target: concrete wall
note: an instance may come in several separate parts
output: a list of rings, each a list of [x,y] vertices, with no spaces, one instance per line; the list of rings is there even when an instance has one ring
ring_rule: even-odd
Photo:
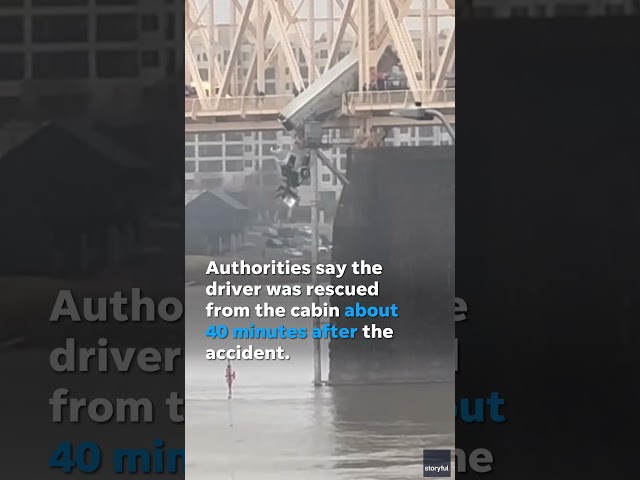
[[[360,326],[366,323],[393,327],[395,332],[394,339],[373,340],[362,338],[330,341],[330,380],[332,384],[351,383],[454,381],[454,300],[455,222],[454,147],[399,147],[353,150],[348,167],[351,184],[343,189],[334,226],[334,263],[349,263],[361,260],[384,265],[383,275],[377,277],[380,283],[380,297],[374,298],[334,297],[333,304],[343,308],[356,302],[371,305],[398,305],[399,319],[365,319],[339,318],[336,323],[340,326]],[[346,276],[337,283],[371,283],[372,277]]]

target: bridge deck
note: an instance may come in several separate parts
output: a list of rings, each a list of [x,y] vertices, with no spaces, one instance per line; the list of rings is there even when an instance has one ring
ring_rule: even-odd
[[[220,132],[284,130],[282,124],[274,118],[269,119],[241,118],[232,117],[220,118],[211,117],[206,119],[186,119],[185,124],[185,132]],[[324,128],[360,128],[365,117],[369,127],[390,127],[436,125],[440,124],[439,120],[424,121],[399,117],[391,117],[387,115],[364,115],[358,116],[343,116],[323,123]],[[453,111],[444,114],[448,122],[455,123],[455,115]]]
[[[365,111],[387,111],[411,105],[418,101],[422,101],[423,105],[439,109],[455,109],[455,89],[451,89],[442,89],[431,91],[423,91],[416,95],[411,91],[407,90],[372,91],[364,92],[354,92],[346,94],[343,104],[343,112],[347,114],[356,114]]]
[[[267,122],[277,120],[277,114],[295,97],[292,95],[274,95],[270,96],[252,96],[213,98],[200,99],[196,98],[185,98],[185,118],[194,121],[210,121],[240,119],[248,119]],[[342,109],[342,114],[348,116],[358,116],[364,113],[374,113],[382,114],[394,109],[413,104],[417,97],[409,90],[391,90],[386,91],[352,92],[344,95]],[[425,106],[450,111],[455,108],[455,89],[442,89],[429,92],[421,92],[418,96]]]

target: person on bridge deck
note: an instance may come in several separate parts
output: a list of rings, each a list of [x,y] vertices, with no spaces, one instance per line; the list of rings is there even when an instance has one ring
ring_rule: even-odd
[[[229,359],[226,367],[225,374],[226,381],[228,388],[228,399],[232,399],[232,386],[233,382],[236,378],[236,373],[232,369],[230,360]]]

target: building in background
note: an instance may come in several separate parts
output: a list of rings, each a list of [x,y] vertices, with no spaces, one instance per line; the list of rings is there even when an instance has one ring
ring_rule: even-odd
[[[266,220],[272,219],[279,211],[280,204],[275,198],[275,191],[281,182],[281,174],[273,153],[274,148],[290,145],[290,140],[285,131],[257,131],[253,132],[219,132],[185,133],[185,191],[221,188],[228,192],[235,192],[241,194],[246,205]],[[451,145],[451,139],[442,126],[403,127],[390,129],[385,144],[396,146],[423,145]],[[319,195],[321,214],[327,222],[333,215],[341,189],[340,181],[323,165],[320,170]],[[350,129],[329,129],[325,139],[328,143],[342,144],[324,152],[342,172],[346,170],[347,148],[346,143],[353,140],[354,134]],[[300,189],[301,197],[301,221],[311,214],[307,211],[311,198],[311,188],[303,185]]]
[[[185,254],[190,255],[200,255],[213,256],[233,252],[242,244],[249,217],[248,209],[235,199],[220,190],[214,189],[185,195]]]
[[[152,90],[158,81],[172,75],[183,62],[182,40],[182,0],[0,0],[0,124],[12,120],[47,118],[52,115],[58,116],[90,113],[93,117],[123,118],[132,119]]]
[[[266,131],[185,133],[185,191],[220,188],[238,194],[243,198],[243,202],[263,220],[280,219],[289,212],[281,211],[281,203],[275,199],[275,191],[281,182],[281,175],[272,149],[292,144],[286,131]],[[392,128],[388,130],[385,144],[398,146],[419,145],[449,145],[452,141],[442,126],[436,126]],[[265,95],[290,95],[295,93],[289,70],[282,55],[275,55],[265,72]],[[322,221],[331,221],[336,208],[342,185],[327,167],[320,168],[319,189],[320,215]],[[241,46],[238,64],[230,89],[235,95],[254,96],[259,93],[246,80],[249,70],[254,46],[247,42]],[[336,145],[325,152],[340,170],[345,171],[348,143],[354,141],[354,132],[349,129],[326,129],[325,142]],[[208,49],[199,36],[194,36],[191,44],[206,92],[210,94]],[[218,61],[225,65],[232,45],[231,25],[216,25]],[[301,205],[293,210],[294,220],[310,221],[311,188],[304,185],[300,187]],[[331,46],[325,35],[320,35],[315,45],[316,64],[321,75],[325,70]],[[406,90],[406,79],[399,64],[386,71],[389,80],[385,90]],[[292,31],[291,38],[302,77],[308,79],[309,72],[302,48],[295,47],[295,36]],[[353,39],[347,39],[340,46],[340,59],[352,49]],[[410,31],[417,50],[421,49],[420,31]],[[442,31],[439,37],[443,50],[446,39],[446,32]],[[267,56],[274,45],[268,44],[265,49]]]
[[[24,136],[7,151],[0,154],[0,215],[3,231],[0,240],[0,274],[21,275],[73,275],[93,272],[123,266],[137,254],[147,210],[144,204],[146,180],[149,176],[148,165],[136,156],[87,126],[63,122],[49,122]],[[105,177],[118,184],[119,190],[105,188]]]

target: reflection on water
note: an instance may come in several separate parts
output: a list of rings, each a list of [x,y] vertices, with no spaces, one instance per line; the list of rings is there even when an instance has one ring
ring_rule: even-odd
[[[375,480],[421,478],[422,448],[453,448],[452,406],[453,385],[368,386],[329,388],[298,387],[290,384],[238,386],[233,400],[226,400],[226,391],[223,382],[216,386],[195,388],[187,398],[187,466],[190,479],[229,479],[242,480],[256,477],[270,479],[342,479]]]

